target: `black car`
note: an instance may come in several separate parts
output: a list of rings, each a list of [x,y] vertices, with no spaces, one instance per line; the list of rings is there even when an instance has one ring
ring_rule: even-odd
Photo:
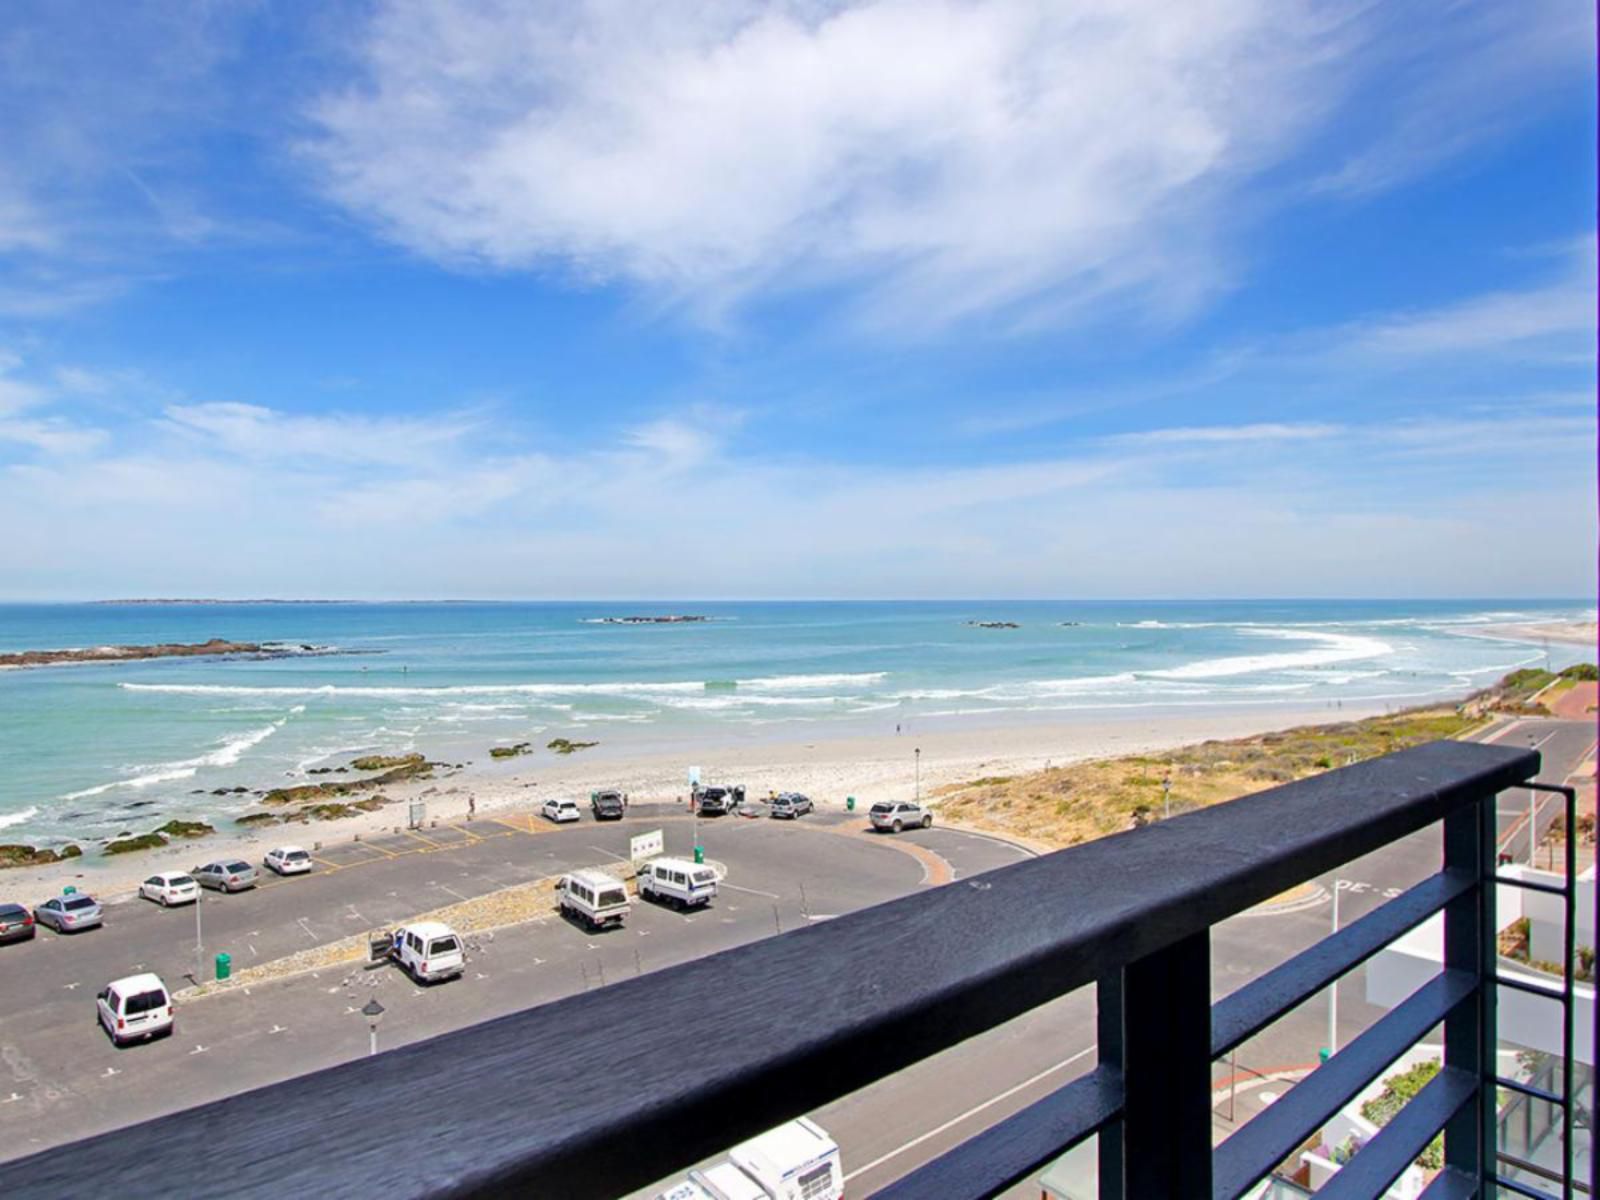
[[[625,815],[626,805],[626,797],[622,792],[615,790],[605,790],[591,794],[591,807],[594,818],[598,820],[620,819]]]
[[[32,939],[37,932],[33,916],[25,907],[14,904],[0,904],[0,942],[15,941]]]

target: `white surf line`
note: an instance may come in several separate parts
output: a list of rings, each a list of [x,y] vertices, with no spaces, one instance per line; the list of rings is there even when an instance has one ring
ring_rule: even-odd
[[[1052,1074],[1074,1063],[1095,1052],[1096,1047],[1089,1047],[1043,1070],[1026,1080],[943,1123],[845,1175],[843,1182],[848,1182],[963,1122],[983,1111],[1003,1101]]]

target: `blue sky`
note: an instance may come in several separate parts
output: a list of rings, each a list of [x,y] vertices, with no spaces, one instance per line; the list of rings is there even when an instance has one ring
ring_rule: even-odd
[[[629,4],[88,4],[23,0],[0,29],[0,517],[8,548],[0,599],[66,599],[129,595],[428,597],[1454,596],[1595,594],[1595,98],[1593,12],[1571,2],[1370,4],[1277,0]]]

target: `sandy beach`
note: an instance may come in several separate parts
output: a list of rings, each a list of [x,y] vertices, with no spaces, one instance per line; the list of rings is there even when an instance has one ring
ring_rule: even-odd
[[[1258,707],[1153,718],[1148,714],[1004,728],[954,728],[903,735],[767,742],[677,753],[515,760],[511,766],[475,765],[439,779],[384,789],[395,802],[378,811],[336,821],[242,830],[223,827],[214,835],[108,859],[97,856],[0,872],[0,899],[33,905],[70,883],[105,900],[132,893],[152,873],[235,855],[257,863],[268,848],[280,844],[330,845],[404,826],[411,798],[425,799],[428,823],[465,818],[472,802],[478,817],[535,810],[549,796],[571,795],[583,801],[592,790],[615,786],[639,800],[683,802],[687,796],[689,765],[699,766],[704,784],[743,784],[754,797],[785,790],[803,791],[823,807],[841,809],[852,795],[860,807],[877,800],[913,797],[919,782],[924,795],[941,786],[988,776],[1016,774],[1088,759],[1157,751],[1214,738],[1240,737],[1280,729],[1373,715],[1385,706],[1346,706],[1337,713],[1319,704],[1313,707]]]
[[[1515,624],[1487,625],[1473,632],[1478,636],[1522,642],[1537,642],[1547,641],[1570,645],[1580,645],[1594,648],[1600,640],[1600,623],[1565,621]]]

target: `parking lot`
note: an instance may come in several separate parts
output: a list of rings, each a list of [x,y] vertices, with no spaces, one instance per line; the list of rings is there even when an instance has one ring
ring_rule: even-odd
[[[93,995],[111,979],[141,971],[156,971],[177,991],[196,969],[194,907],[166,909],[137,899],[107,903],[105,928],[63,937],[44,930],[31,942],[0,947],[6,990],[0,1020],[0,1142],[7,1157],[239,1092],[367,1053],[369,1030],[360,1008],[375,997],[385,1008],[378,1033],[380,1049],[414,1041],[903,895],[915,889],[1016,861],[1027,852],[991,838],[938,828],[885,836],[867,832],[863,815],[814,814],[792,822],[726,817],[698,822],[701,843],[728,874],[714,906],[687,913],[636,902],[624,928],[593,935],[554,915],[467,938],[469,966],[460,980],[421,989],[394,968],[342,967],[244,987],[181,1002],[173,1037],[117,1050],[95,1024]],[[236,970],[271,962],[301,950],[386,927],[435,908],[580,867],[627,860],[630,836],[660,828],[670,854],[690,851],[690,823],[680,807],[639,805],[625,821],[556,826],[532,816],[484,819],[320,849],[312,875],[280,879],[266,873],[259,888],[228,896],[206,891],[200,912],[207,974],[218,951],[230,953]],[[738,997],[718,997],[694,1037],[714,1037],[718,1022],[739,1017]]]

